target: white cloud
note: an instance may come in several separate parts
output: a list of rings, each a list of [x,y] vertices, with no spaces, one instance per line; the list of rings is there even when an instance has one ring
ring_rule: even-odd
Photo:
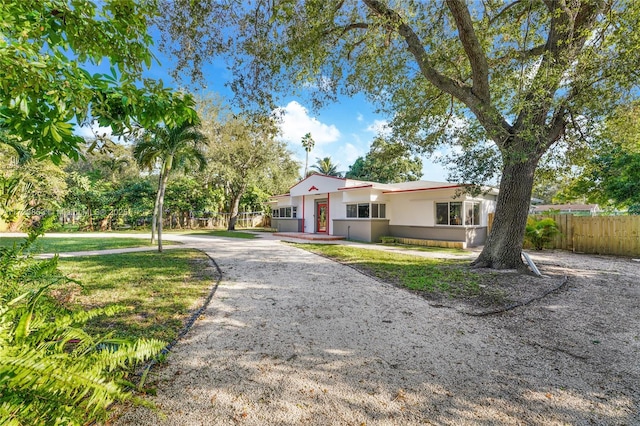
[[[376,119],[368,127],[367,125],[366,131],[376,134],[385,135],[385,136],[391,134],[391,129],[389,128],[388,121],[384,120]]]
[[[321,122],[316,118],[309,116],[308,110],[299,103],[295,101],[291,101],[286,107],[279,109],[281,120],[280,126],[281,130],[281,139],[294,145],[300,145],[303,136],[307,133],[311,133],[312,137],[317,145],[327,144],[337,141],[341,136],[340,132],[336,126],[332,124],[329,125]]]
[[[357,116],[357,118],[356,118],[358,122],[362,122],[364,120],[364,116],[360,113],[358,113]]]
[[[88,126],[78,126],[75,130],[75,134],[84,138],[92,139],[96,137],[101,137],[110,138],[112,135],[112,131],[111,127],[104,127],[98,126],[95,122]]]
[[[343,163],[343,167],[339,169],[348,170],[349,166],[355,162],[358,157],[364,157],[366,154],[366,152],[358,148],[354,145],[350,143],[346,143],[343,148],[341,160]]]

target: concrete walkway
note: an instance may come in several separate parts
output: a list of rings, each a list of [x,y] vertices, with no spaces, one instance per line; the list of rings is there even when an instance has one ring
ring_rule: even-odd
[[[335,244],[346,245],[360,248],[400,253],[429,258],[472,259],[478,256],[479,248],[473,248],[463,253],[455,253],[446,250],[442,251],[435,250],[431,251],[414,250],[400,245],[396,246],[390,246],[343,240],[327,239],[317,239],[297,238],[291,234],[282,234],[278,235],[266,232],[244,231],[239,232],[253,233],[259,239],[274,241],[282,241],[303,244]],[[237,238],[212,236],[204,234],[190,234],[186,231],[184,234],[168,233],[163,235],[163,240],[175,242],[180,244],[163,245],[164,250],[184,248],[200,248],[203,243],[221,241],[231,241],[238,240]],[[132,238],[149,239],[151,234],[113,233],[47,233],[45,238],[63,238],[72,236],[76,238]],[[63,258],[107,254],[148,251],[158,250],[153,246],[115,249],[58,253],[59,257]],[[25,237],[25,233],[2,233],[0,237]],[[44,253],[36,256],[38,258],[52,258],[55,253]]]

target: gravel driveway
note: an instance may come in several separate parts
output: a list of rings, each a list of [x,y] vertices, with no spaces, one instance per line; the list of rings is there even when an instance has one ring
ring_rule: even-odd
[[[640,425],[639,403],[640,359],[639,263],[629,260],[558,253],[536,256],[541,269],[565,270],[571,276],[565,289],[531,305],[496,316],[472,317],[453,309],[432,307],[429,301],[398,288],[371,279],[346,266],[273,240],[215,240],[196,244],[210,254],[223,270],[223,279],[206,313],[170,354],[166,365],[153,371],[148,380],[157,384],[156,411],[141,407],[123,409],[116,425],[403,425]]]

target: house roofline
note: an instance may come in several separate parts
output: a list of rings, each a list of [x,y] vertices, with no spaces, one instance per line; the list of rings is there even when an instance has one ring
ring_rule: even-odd
[[[453,185],[434,187],[417,188],[411,189],[407,189],[393,190],[383,191],[383,194],[404,193],[409,192],[427,191],[432,190],[447,189],[463,187],[467,185],[463,185],[458,184],[454,185]]]
[[[365,185],[361,185],[349,187],[345,187],[337,188],[339,191],[346,190],[356,189],[371,188],[375,185],[371,184],[367,184]]]
[[[326,175],[319,173],[314,173],[301,180],[289,188],[289,190],[299,185],[308,179],[314,176],[318,176],[331,178],[339,180],[345,181],[348,179],[346,178],[338,177]]]

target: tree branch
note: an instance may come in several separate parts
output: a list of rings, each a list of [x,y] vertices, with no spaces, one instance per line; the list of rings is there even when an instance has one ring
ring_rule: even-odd
[[[446,2],[452,14],[458,29],[458,36],[462,44],[471,66],[473,78],[473,92],[484,101],[490,103],[490,95],[488,79],[488,66],[485,53],[477,37],[467,5],[464,0],[447,0]]]
[[[560,138],[564,132],[566,127],[566,121],[565,117],[567,110],[564,105],[560,105],[555,112],[548,128],[547,136],[547,140],[545,146],[540,147],[540,155],[544,154],[548,148]]]
[[[379,16],[387,19],[404,39],[407,44],[407,49],[415,59],[423,76],[438,89],[451,95],[465,104],[476,116],[485,128],[492,139],[499,146],[507,139],[512,129],[511,125],[504,119],[498,110],[491,105],[488,98],[481,98],[470,87],[440,73],[433,67],[429,60],[429,56],[417,34],[413,30],[402,18],[398,13],[377,0],[363,0],[369,9]]]
[[[524,60],[528,59],[532,57],[541,55],[545,52],[546,48],[546,44],[542,44],[534,47],[530,49],[522,51],[518,50],[514,50],[509,54],[490,60],[493,62],[501,62],[512,59]]]

